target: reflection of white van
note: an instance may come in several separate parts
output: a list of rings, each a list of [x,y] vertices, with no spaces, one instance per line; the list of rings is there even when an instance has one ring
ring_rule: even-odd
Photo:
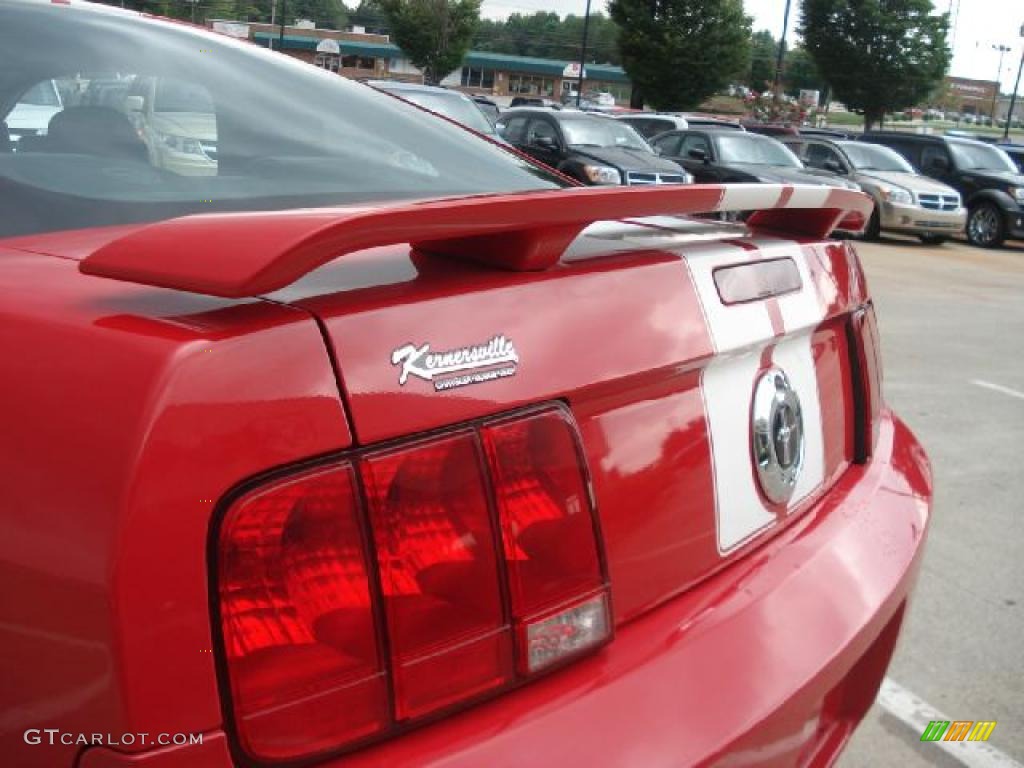
[[[26,135],[46,135],[49,122],[52,117],[63,109],[63,102],[54,80],[46,80],[36,84],[22,95],[13,108],[4,119],[7,124],[11,139],[15,141]]]
[[[214,107],[208,92],[200,85],[166,78],[138,77],[124,99],[124,109],[132,119],[147,146],[151,165],[182,175],[217,175],[217,137]]]

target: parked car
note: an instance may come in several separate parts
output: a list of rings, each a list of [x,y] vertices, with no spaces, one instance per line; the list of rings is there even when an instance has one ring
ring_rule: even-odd
[[[549,98],[534,96],[514,96],[510,103],[510,107],[538,107],[554,109],[560,109],[563,105],[559,102]]]
[[[743,125],[747,132],[776,137],[797,136],[800,132],[798,127],[788,124],[772,123],[744,122]]]
[[[899,154],[884,146],[852,141],[836,141],[802,137],[782,140],[807,166],[838,174],[854,182],[875,200],[875,209],[866,232],[868,238],[876,238],[883,231],[917,236],[925,244],[938,244],[963,231],[966,215],[959,193],[951,187],[920,174]]]
[[[686,130],[689,126],[686,118],[676,115],[641,112],[616,116],[616,119],[622,121],[636,130],[640,135],[649,140],[661,133],[672,130]]]
[[[655,138],[651,144],[661,156],[677,163],[690,173],[698,183],[721,183],[744,182],[806,184],[857,189],[856,185],[831,172],[804,167],[800,160],[782,143],[771,137],[750,133],[740,133],[729,130],[688,130],[684,131],[670,131]]]
[[[218,166],[217,149],[217,122],[212,101],[207,89],[199,84],[172,77],[157,77],[140,75],[135,77],[121,104],[148,150],[150,161],[153,166],[179,175],[216,175]],[[94,114],[102,114],[103,107],[94,107]]]
[[[1007,239],[1024,239],[1024,176],[1005,152],[995,146],[977,141],[947,136],[921,135],[892,132],[871,132],[863,135],[860,140],[887,146],[899,153],[921,172],[956,189],[967,208],[966,236],[969,242],[980,247],[997,247]]]
[[[18,97],[14,105],[5,118],[11,142],[17,142],[24,136],[45,136],[51,119],[63,109],[63,101],[55,82],[50,79],[32,85]]]
[[[832,128],[800,127],[798,131],[800,136],[829,138],[832,139],[849,139],[853,138],[851,134],[847,132]]]
[[[730,120],[697,113],[680,113],[680,116],[685,118],[690,128],[705,129],[728,130],[745,131],[744,127],[738,120]]]
[[[4,403],[0,510],[0,755],[10,768],[251,768],[255,766],[671,766],[832,764],[882,685],[922,559],[931,515],[932,478],[925,450],[883,400],[876,317],[854,244],[829,239],[835,219],[863,227],[872,203],[856,191],[798,187],[581,188],[536,163],[360,84],[201,28],[92,4],[1,0],[0,120],[26,86],[80,72],[173,80],[207,91],[218,129],[218,174],[186,177],[155,168],[127,113],[103,105],[65,108],[35,152],[0,153],[0,402]],[[756,211],[743,227],[688,217],[741,205]]]
[[[1007,154],[1017,168],[1020,173],[1024,174],[1024,145],[1014,144],[999,143],[997,147]]]
[[[632,185],[689,183],[692,179],[675,164],[657,156],[645,140],[628,125],[616,118],[569,110],[555,111],[523,108],[506,111],[499,120],[498,127],[503,137],[514,146],[539,161],[585,184],[592,185]]]
[[[481,106],[468,96],[460,92],[440,87],[398,81],[378,80],[369,80],[366,84],[430,111],[441,115],[497,141],[504,142],[496,130],[496,122],[491,121]]]
[[[616,102],[614,97],[611,93],[602,91],[590,90],[583,93],[583,98],[598,107],[604,108],[616,106]]]
[[[495,126],[501,111],[497,103],[483,95],[476,94],[469,97],[483,113],[490,123]]]

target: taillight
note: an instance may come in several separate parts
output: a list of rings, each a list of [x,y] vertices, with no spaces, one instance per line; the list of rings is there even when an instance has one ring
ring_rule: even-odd
[[[235,729],[243,752],[262,763],[329,754],[397,732],[423,718],[508,688],[608,641],[612,631],[607,581],[597,523],[576,430],[564,409],[554,406],[356,455],[270,484],[238,497],[223,516],[218,542],[217,585],[223,649]]]
[[[506,684],[512,676],[512,642],[502,600],[492,522],[474,433],[467,432],[424,444],[368,456],[361,465],[370,507],[385,610],[395,692],[395,715],[399,720],[415,717]]]
[[[483,433],[496,494],[511,589],[513,617],[519,637],[519,668],[527,674],[604,641],[608,631],[607,598],[587,483],[582,473],[573,428],[561,411],[550,410],[535,415],[486,427]]]
[[[881,352],[874,309],[871,304],[852,312],[849,322],[848,342],[850,349],[851,365],[854,383],[854,406],[856,427],[854,445],[854,462],[863,464],[872,456],[877,441],[882,403],[882,383]]]
[[[299,476],[243,496],[231,507],[222,525],[219,546],[219,588],[222,633],[237,734],[245,752],[263,759],[286,759],[330,749],[340,742],[360,739],[383,729],[389,723],[385,669],[379,656],[364,547],[360,531],[358,501],[351,464],[343,463]]]

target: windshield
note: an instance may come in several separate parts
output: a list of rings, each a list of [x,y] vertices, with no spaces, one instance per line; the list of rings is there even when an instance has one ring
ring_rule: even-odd
[[[489,135],[495,135],[495,129],[477,106],[465,97],[458,93],[448,93],[407,89],[392,89],[382,86],[382,90],[386,90],[403,99],[449,118],[475,131]]]
[[[914,173],[914,169],[903,157],[893,150],[887,147],[862,143],[848,142],[843,142],[839,144],[855,169],[863,171],[899,172]]]
[[[768,137],[740,134],[730,134],[716,137],[720,158],[722,163],[738,163],[773,166],[801,168],[801,164],[797,157],[781,143]]]
[[[271,210],[551,189],[567,185],[550,172],[445,121],[431,120],[388,95],[303,62],[216,34],[104,7],[5,2],[0,30],[0,121],[10,114],[20,96],[38,86],[64,93],[63,110],[16,135],[11,151],[0,153],[0,236],[158,220],[203,212]],[[97,95],[110,84],[116,84],[122,97],[102,101]],[[479,112],[470,113],[484,129],[487,123]]]
[[[949,145],[957,166],[961,170],[979,170],[1017,173],[1017,168],[1004,151],[987,145],[963,142],[950,141]]]
[[[652,153],[651,148],[633,128],[623,123],[600,117],[581,116],[562,119],[560,123],[567,142],[570,146],[613,147],[627,148]]]

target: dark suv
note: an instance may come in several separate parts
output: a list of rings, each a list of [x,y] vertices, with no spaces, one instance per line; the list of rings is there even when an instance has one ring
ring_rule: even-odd
[[[966,233],[970,244],[985,247],[1000,246],[1007,238],[1024,239],[1024,177],[1005,152],[990,144],[958,137],[918,135],[893,132],[871,132],[863,135],[860,140],[889,147],[899,153],[924,174],[941,181],[958,190],[968,211]]]
[[[532,157],[587,185],[641,185],[690,183],[692,178],[671,161],[658,157],[647,142],[631,127],[610,117],[570,110],[557,111],[526,108],[505,111],[498,122],[498,130],[505,140]]]

